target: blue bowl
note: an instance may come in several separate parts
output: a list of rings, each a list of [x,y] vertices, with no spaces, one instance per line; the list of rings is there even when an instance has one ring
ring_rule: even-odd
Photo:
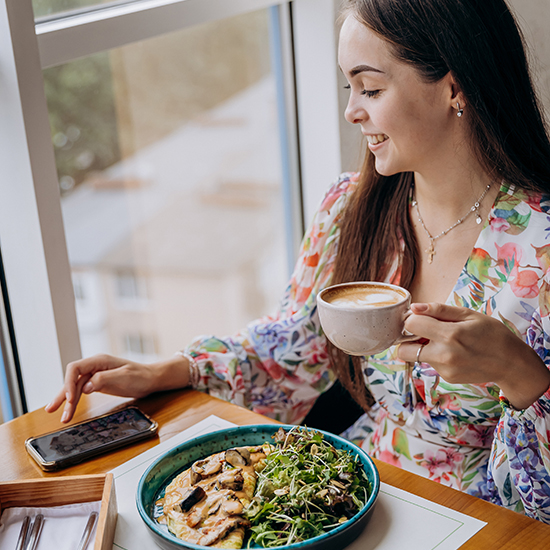
[[[287,431],[294,426],[275,424],[266,424],[235,427],[214,432],[195,438],[172,449],[157,459],[143,474],[138,485],[136,497],[137,508],[142,519],[158,546],[166,550],[204,550],[205,547],[183,541],[169,532],[166,526],[158,524],[153,517],[154,504],[170,481],[194,462],[232,447],[260,445],[272,441],[271,436],[282,427]],[[370,496],[365,506],[357,514],[341,525],[325,534],[304,541],[291,544],[284,548],[295,550],[341,549],[351,543],[363,530],[370,518],[379,493],[380,482],[379,473],[371,458],[361,449],[349,441],[321,430],[314,430],[322,433],[325,439],[336,448],[346,450],[357,456],[362,464],[372,489]]]

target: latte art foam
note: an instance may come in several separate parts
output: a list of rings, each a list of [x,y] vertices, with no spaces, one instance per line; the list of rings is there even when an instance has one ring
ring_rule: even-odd
[[[375,292],[362,294],[356,291],[356,292],[343,296],[336,297],[330,301],[331,304],[343,307],[366,307],[370,306],[373,307],[391,305],[399,302],[402,298],[393,294]]]

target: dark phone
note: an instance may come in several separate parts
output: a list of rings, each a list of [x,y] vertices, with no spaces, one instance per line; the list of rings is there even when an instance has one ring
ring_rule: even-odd
[[[42,469],[47,471],[60,469],[83,461],[89,458],[154,435],[159,425],[136,407],[128,408],[91,419],[54,432],[27,439],[25,443],[26,450]]]

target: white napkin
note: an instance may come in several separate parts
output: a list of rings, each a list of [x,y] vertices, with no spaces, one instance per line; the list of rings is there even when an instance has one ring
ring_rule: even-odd
[[[32,521],[37,514],[44,514],[44,523],[39,541],[36,550],[74,550],[79,544],[88,520],[90,513],[94,511],[100,513],[101,501],[91,502],[55,507],[19,507],[7,508],[0,517],[0,548],[8,550],[15,549],[23,521],[28,514]],[[89,540],[88,548],[92,548],[95,535],[95,527]]]

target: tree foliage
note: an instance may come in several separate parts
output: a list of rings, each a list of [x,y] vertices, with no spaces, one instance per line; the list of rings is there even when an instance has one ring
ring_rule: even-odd
[[[98,4],[107,3],[113,0],[34,0],[32,1],[35,17],[37,18],[53,14]]]
[[[62,65],[44,70],[45,89],[48,105],[52,138],[56,153],[56,160],[58,175],[62,191],[67,191],[75,184],[80,183],[88,172],[107,168],[120,159],[117,131],[116,115],[111,68],[108,53],[102,53]]]

